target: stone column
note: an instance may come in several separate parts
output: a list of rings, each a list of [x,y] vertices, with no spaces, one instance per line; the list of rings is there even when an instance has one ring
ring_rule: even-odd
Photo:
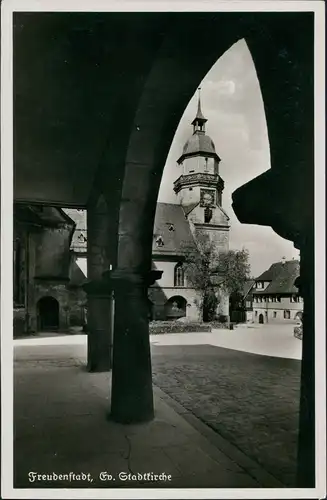
[[[143,274],[132,272],[116,270],[110,274],[114,289],[115,297],[114,345],[113,358],[111,409],[111,416],[113,420],[122,423],[128,423],[149,421],[154,417],[152,383],[151,361],[149,335],[149,314],[148,287],[161,277],[162,271],[153,271]]]
[[[112,323],[112,311],[113,295],[108,283],[100,281],[93,281],[84,285],[84,288],[87,293],[88,299],[88,310],[87,314],[88,320],[88,338],[87,361],[88,370],[92,372],[99,372],[110,371],[112,367],[112,350],[113,346]]]
[[[315,486],[315,310],[314,306],[315,302],[315,294],[314,279],[315,275],[314,262],[314,253],[313,236],[306,238],[300,246],[300,277],[297,281],[297,285],[300,293],[304,301],[303,320],[302,360],[301,369],[301,386],[298,455],[297,487],[304,488],[311,488]],[[326,332],[318,332],[319,335]]]
[[[96,201],[89,206],[87,212],[87,259],[88,281],[84,286],[87,296],[88,359],[87,364],[89,371],[96,372],[111,371],[112,361],[112,304],[113,300],[112,289],[109,282],[103,280],[102,274],[110,268],[110,246],[115,239],[115,235],[112,229],[112,218],[105,200],[103,196],[99,196]]]

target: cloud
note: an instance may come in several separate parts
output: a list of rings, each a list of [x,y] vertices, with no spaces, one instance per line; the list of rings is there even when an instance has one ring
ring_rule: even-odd
[[[236,86],[234,81],[230,80],[223,80],[219,82],[218,82],[216,86],[216,92],[224,96],[233,95],[235,92]]]

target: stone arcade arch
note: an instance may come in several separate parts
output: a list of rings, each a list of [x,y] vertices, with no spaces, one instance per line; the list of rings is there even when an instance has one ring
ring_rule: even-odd
[[[135,316],[141,308],[144,277],[150,271],[152,230],[157,198],[164,163],[179,120],[186,105],[198,84],[219,56],[223,54],[235,40],[235,25],[231,26],[230,36],[213,38],[214,23],[207,22],[203,34],[203,47],[209,39],[212,47],[194,64],[196,57],[189,43],[192,34],[176,37],[176,33],[171,33],[158,52],[157,59],[150,72],[140,98],[127,149],[120,207],[118,238],[118,253],[116,277],[133,284],[134,319],[124,317],[118,302],[115,329],[114,364],[112,394],[112,415],[118,420],[126,422],[132,415],[124,415],[126,408],[134,408],[132,419],[150,419],[153,415],[150,350],[147,346],[148,326]],[[310,93],[310,77],[306,83],[299,67],[305,67],[311,75],[313,70],[308,47],[300,43],[295,47],[293,35],[289,34],[289,19],[286,26],[279,25],[280,35],[274,30],[275,43],[270,39],[269,27],[259,33],[243,28],[243,33],[255,63],[264,102],[269,136],[272,169],[258,178],[252,197],[252,207],[245,208],[241,189],[234,196],[234,210],[241,221],[270,226],[281,236],[292,240],[303,250],[306,229],[312,225],[312,210],[306,208],[302,200],[308,196],[308,190],[312,186],[312,177],[307,169],[297,184],[296,196],[289,198],[289,185],[293,185],[294,172],[306,164],[313,166],[311,129],[305,127],[302,113],[312,120],[312,103],[308,97]],[[138,377],[133,369],[132,380],[125,376],[127,368],[115,361],[121,358],[120,350],[129,351],[131,355],[125,358],[129,366],[137,366],[140,360],[139,341],[144,345],[143,368]],[[302,386],[302,395],[307,392],[303,404],[312,403],[310,413],[313,407],[314,385],[313,376],[308,396],[308,386]],[[311,439],[311,474],[313,466],[314,420],[310,425]],[[129,339],[119,333],[127,330],[140,332]],[[312,334],[307,354],[313,360],[313,338]],[[129,404],[125,404],[126,393],[134,391]],[[300,136],[302,140],[294,143],[291,138]],[[309,442],[306,438],[305,448],[308,453]],[[311,476],[307,469],[304,477]]]

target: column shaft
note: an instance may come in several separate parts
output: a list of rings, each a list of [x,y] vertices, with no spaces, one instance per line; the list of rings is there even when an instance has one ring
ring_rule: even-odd
[[[111,295],[101,296],[90,294],[88,296],[88,351],[87,356],[88,370],[92,372],[97,372],[110,371],[112,367],[112,350],[113,346],[112,335],[112,302],[113,300]]]
[[[114,420],[123,423],[128,423],[149,421],[154,417],[152,383],[151,359],[149,335],[149,305],[147,293],[148,286],[152,283],[145,277],[138,275],[133,275],[127,279],[117,279],[115,287],[115,309],[113,365],[112,385],[111,416]]]
[[[315,295],[314,282],[315,271],[314,266],[314,250],[313,239],[308,239],[301,247],[301,270],[299,284],[300,292],[304,300],[303,323],[303,335],[301,374],[300,418],[299,423],[298,456],[298,468],[297,487],[306,488],[315,487],[315,319],[314,296]],[[325,334],[325,332],[319,332],[319,334]]]
[[[88,282],[84,287],[87,293],[88,299],[87,323],[88,333],[88,370],[94,372],[111,371],[112,359],[112,338],[113,334],[112,321],[113,317],[112,310],[112,290],[109,283],[103,281],[102,274],[110,268],[110,245],[115,239],[112,229],[112,217],[104,197],[100,195],[97,200],[88,206],[87,217],[88,234],[87,243],[88,247],[87,250]]]

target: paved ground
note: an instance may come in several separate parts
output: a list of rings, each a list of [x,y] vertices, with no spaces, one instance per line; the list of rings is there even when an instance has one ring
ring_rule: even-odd
[[[301,360],[302,354],[302,342],[294,337],[293,332],[294,325],[239,325],[234,331],[219,329],[214,330],[210,333],[187,333],[173,334],[151,335],[151,343],[154,345],[197,345],[202,344],[228,348],[251,353],[284,358]],[[71,336],[46,333],[36,339],[39,345],[62,344],[82,344],[86,342],[86,335],[78,335]],[[34,342],[33,338],[25,338],[15,340],[16,345],[29,345]]]
[[[293,336],[293,329],[295,325],[272,325],[239,325],[233,330],[216,329],[209,333],[168,334],[151,336],[153,345],[192,345],[205,344],[228,348],[251,353],[284,358],[301,360],[302,354],[302,342]]]
[[[155,393],[161,409],[166,402],[180,414],[181,418],[206,435],[211,444],[216,442],[218,449],[239,465],[243,471],[261,470],[261,475],[256,476],[257,482],[267,484],[273,480],[269,475],[265,478],[262,469],[255,469],[260,465],[287,486],[294,486],[295,469],[300,367],[301,342],[292,335],[293,327],[274,331],[271,327],[252,328],[230,331],[218,330],[212,333],[156,335],[152,337],[152,348],[154,381],[164,392]],[[55,382],[54,400],[56,404],[60,401],[62,388],[64,388],[64,399],[70,394],[80,394],[80,390],[92,382],[92,396],[88,397],[86,406],[89,417],[95,404],[99,407],[99,389],[106,407],[109,403],[106,399],[109,383],[107,375],[90,375],[77,368],[86,358],[86,337],[81,335],[32,339],[24,339],[16,341],[18,360],[16,374],[17,394],[28,394],[35,383],[38,388],[34,395],[34,400],[40,397],[40,386],[45,398],[46,388]],[[176,481],[182,481],[189,462],[198,463],[195,452],[179,443],[173,461],[184,454],[186,458],[175,474]],[[17,401],[16,413],[20,417],[18,428],[24,429],[23,415],[28,404],[25,396]],[[199,473],[190,475],[198,481],[209,481],[210,474]],[[61,408],[67,408],[67,414],[74,410],[74,400],[67,402]],[[45,405],[41,413],[42,419],[50,418]],[[264,357],[240,351],[260,351]],[[74,383],[67,386],[67,376],[73,377]],[[36,341],[39,347],[33,349],[33,357],[28,346],[35,345]],[[48,395],[44,401],[50,401],[49,411],[53,411],[51,400]],[[57,430],[53,429],[51,440],[55,438]],[[216,433],[211,432],[204,424],[208,424]],[[167,448],[164,454],[169,456],[172,452]],[[232,349],[218,347],[219,345],[232,347]],[[282,359],[284,355],[295,359]],[[98,416],[96,426],[101,425]],[[72,429],[76,423],[71,420]],[[78,421],[83,421],[78,413]],[[90,392],[90,385],[85,394]],[[44,385],[39,383],[42,378]]]
[[[295,486],[295,481],[300,379],[300,361],[256,355],[207,345],[187,346],[154,346],[153,351],[153,382],[183,406],[254,460],[261,464],[264,468],[288,486]]]
[[[302,354],[302,342],[295,338],[293,334],[294,325],[244,325],[232,330],[216,330],[210,333],[163,335],[152,337],[153,368],[154,382],[180,404],[256,461],[277,478],[289,486],[294,486],[295,482],[300,386],[300,361]]]
[[[37,344],[15,346],[15,384],[14,401],[15,405],[14,448],[15,488],[77,487],[88,488],[141,487],[178,487],[250,488],[283,486],[256,464],[243,455],[239,455],[232,445],[222,439],[215,440],[215,432],[211,440],[209,429],[205,426],[205,431],[186,411],[182,416],[169,403],[169,398],[158,389],[155,390],[156,419],[146,424],[127,426],[116,424],[107,419],[109,400],[110,374],[88,374],[82,365],[85,361],[85,344],[69,344],[67,337],[64,345]],[[70,481],[66,479],[29,482],[29,472],[44,474],[85,473],[84,481]],[[125,481],[118,475],[122,472],[126,474],[149,473],[171,475],[172,481]],[[112,476],[111,480],[101,481],[100,473],[106,472],[107,476],[102,475],[103,479]]]

